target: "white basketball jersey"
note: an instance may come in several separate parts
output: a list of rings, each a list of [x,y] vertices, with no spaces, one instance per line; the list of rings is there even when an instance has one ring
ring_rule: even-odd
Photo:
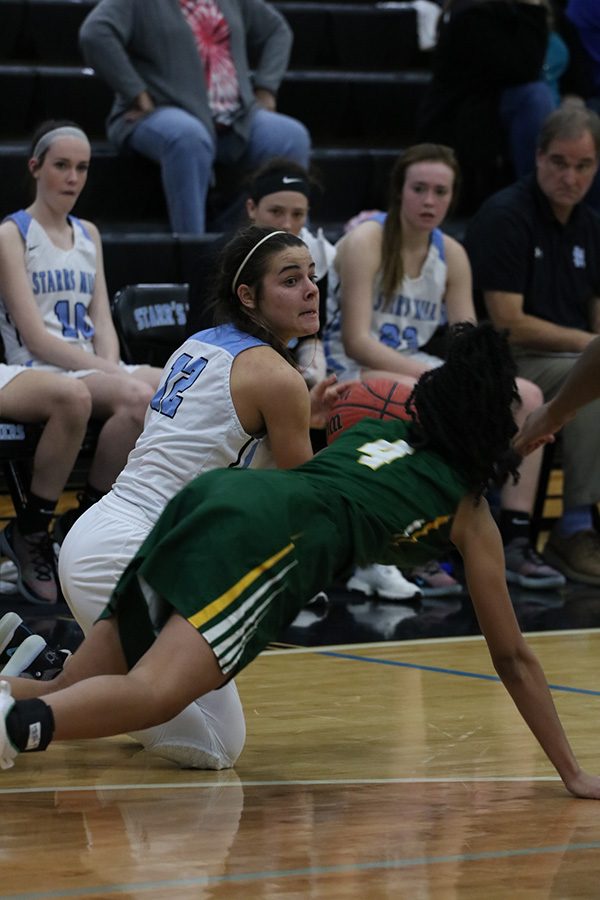
[[[417,278],[404,277],[400,289],[389,303],[385,303],[380,284],[380,274],[376,278],[373,291],[373,309],[370,329],[372,337],[402,354],[416,354],[429,340],[446,317],[444,302],[447,285],[447,265],[442,232],[438,229],[433,229],[431,236],[428,254]],[[342,337],[341,285],[338,273],[332,265],[329,274],[327,308],[327,322],[323,337],[328,371],[336,373],[340,381],[360,377],[360,365],[346,355]],[[382,225],[385,216],[380,214],[371,217]]]
[[[33,295],[47,330],[54,336],[78,345],[93,354],[92,339],[95,332],[88,315],[88,308],[93,294],[96,272],[96,249],[93,239],[80,220],[72,216],[68,217],[73,230],[73,246],[67,251],[54,245],[43,228],[27,211],[22,210],[6,217],[16,224],[25,244],[25,264]],[[22,342],[19,333],[9,318],[2,298],[0,296],[0,331],[4,344],[7,363],[33,366],[46,364],[41,360],[37,360]]]
[[[112,489],[113,496],[138,506],[154,521],[171,498],[190,481],[203,472],[222,467],[275,467],[266,436],[251,436],[245,432],[239,420],[231,397],[230,380],[231,367],[237,355],[248,348],[266,345],[263,341],[238,330],[233,325],[223,325],[194,334],[170,357],[164,369],[160,384],[147,412],[144,429]]]

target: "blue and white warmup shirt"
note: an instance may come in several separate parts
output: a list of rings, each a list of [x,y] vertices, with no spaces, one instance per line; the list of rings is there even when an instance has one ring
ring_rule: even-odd
[[[25,244],[25,264],[33,295],[47,330],[55,337],[76,344],[90,353],[94,352],[92,343],[94,328],[87,312],[93,295],[96,273],[96,247],[92,238],[82,222],[73,216],[68,216],[73,230],[73,246],[67,251],[53,244],[43,227],[26,211],[22,210],[6,217],[16,224]],[[36,359],[22,341],[18,331],[10,319],[3,300],[0,296],[0,329],[7,363],[49,368],[45,361]]]
[[[442,231],[434,229],[431,235],[429,249],[424,263],[418,276],[414,278],[405,275],[400,288],[390,302],[386,303],[381,291],[380,274],[376,277],[373,287],[373,308],[370,330],[372,336],[379,342],[403,354],[417,354],[433,335],[439,325],[446,320],[444,300],[447,287],[447,265]],[[343,288],[334,265],[330,267],[328,279],[327,322],[323,338],[328,371],[335,373],[340,381],[360,379],[361,366],[346,354],[342,339],[342,323],[343,307],[341,295]],[[379,214],[372,217],[383,226],[385,214]]]

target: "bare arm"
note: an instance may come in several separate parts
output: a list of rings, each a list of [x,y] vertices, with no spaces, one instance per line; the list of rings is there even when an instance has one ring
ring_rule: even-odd
[[[89,369],[92,361],[90,354],[77,345],[56,337],[48,332],[34,298],[25,265],[23,242],[15,225],[9,221],[0,226],[0,289],[8,312],[24,343],[33,356],[48,363],[68,370]],[[117,368],[113,362],[93,357],[93,367],[106,372],[116,372]]]
[[[445,297],[445,301],[448,320],[451,325],[458,322],[467,321],[476,322],[476,318],[473,300],[471,269],[467,255],[463,247],[454,239],[445,234],[444,243],[447,265],[447,283]]]
[[[255,347],[241,353],[234,361],[231,374],[231,391],[234,404],[242,426],[250,434],[259,434],[266,431],[275,462],[278,468],[290,468],[309,460],[313,455],[309,432],[311,413],[311,401],[307,387],[301,374],[297,371],[270,347]]]
[[[485,291],[484,296],[487,311],[494,325],[499,329],[509,329],[510,342],[532,350],[555,352],[582,352],[593,338],[593,333],[558,325],[538,317],[526,314],[523,308],[523,295],[498,291]]]
[[[95,354],[105,360],[118,365],[120,358],[120,353],[118,339],[113,322],[108,295],[104,270],[102,247],[100,237],[97,229],[91,222],[85,222],[86,227],[90,233],[96,246],[96,275],[93,293],[88,312],[94,326],[95,332],[93,340]]]
[[[341,281],[342,337],[346,354],[365,369],[382,370],[418,378],[428,367],[393,349],[382,344],[371,335],[371,322],[373,306],[373,286],[381,264],[381,226],[375,222],[368,221],[361,224],[342,239],[337,250],[336,261]]]
[[[600,397],[600,336],[593,339],[571,370],[567,378],[558,392],[552,400],[544,404],[529,415],[514,442],[515,449],[522,455],[526,455],[545,442],[569,420],[573,418],[579,408]]]
[[[554,705],[541,665],[521,634],[513,609],[505,580],[504,555],[500,535],[485,500],[476,505],[471,497],[461,500],[452,531],[452,539],[463,557],[468,587],[480,627],[488,646],[494,667],[526,723],[555,767],[568,790],[578,796],[600,799],[600,777],[588,775],[581,770],[566,737]]]

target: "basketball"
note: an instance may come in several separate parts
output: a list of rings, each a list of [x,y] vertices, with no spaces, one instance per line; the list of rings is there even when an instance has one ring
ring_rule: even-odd
[[[413,389],[405,384],[385,379],[377,379],[366,382],[354,381],[349,383],[333,405],[328,417],[326,432],[328,444],[332,443],[342,432],[366,417],[381,419],[410,419],[405,407],[405,403]]]

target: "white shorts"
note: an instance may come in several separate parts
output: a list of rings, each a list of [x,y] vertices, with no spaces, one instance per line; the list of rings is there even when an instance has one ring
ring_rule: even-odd
[[[77,520],[62,544],[59,556],[59,576],[64,595],[74,616],[84,633],[88,633],[105,606],[120,576],[155,523],[136,507],[118,500],[110,492]],[[233,766],[243,748],[245,740],[245,723],[242,705],[234,682],[230,681],[225,686],[198,699],[167,723],[131,734],[148,750],[185,768],[221,769]]]
[[[352,380],[366,380],[369,376],[369,370],[364,368],[352,359],[351,365],[345,367],[344,372],[338,375],[338,380],[341,382]],[[417,362],[427,365],[431,368],[436,368],[442,365],[444,361],[440,358],[421,351],[414,351],[416,352],[400,354]]]
[[[4,387],[18,375],[31,370],[29,367],[18,365],[9,365],[0,363],[0,391]]]
[[[101,373],[101,369],[89,368],[91,369],[73,370],[65,369],[61,367],[49,364],[36,364],[28,368],[34,371],[44,371],[76,378],[83,378],[90,375]],[[120,360],[119,365],[123,371],[130,374],[142,367],[139,365],[127,364]]]

